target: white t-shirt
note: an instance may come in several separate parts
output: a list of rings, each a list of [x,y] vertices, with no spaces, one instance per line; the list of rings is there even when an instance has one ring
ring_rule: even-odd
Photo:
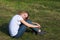
[[[9,26],[9,32],[11,36],[15,36],[18,32],[18,30],[20,26],[18,26],[22,23],[19,21],[24,19],[19,15],[15,15],[11,20]]]

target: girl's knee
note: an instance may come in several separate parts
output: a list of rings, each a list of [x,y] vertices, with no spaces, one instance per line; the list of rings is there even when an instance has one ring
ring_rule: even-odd
[[[32,21],[30,20],[27,20],[25,21],[29,23],[32,24]]]

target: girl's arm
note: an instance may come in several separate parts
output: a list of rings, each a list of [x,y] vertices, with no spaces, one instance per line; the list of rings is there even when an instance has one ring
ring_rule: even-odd
[[[34,28],[35,27],[39,28],[41,27],[37,25],[33,25],[28,23],[24,20],[21,20],[22,23],[28,27],[30,27]]]

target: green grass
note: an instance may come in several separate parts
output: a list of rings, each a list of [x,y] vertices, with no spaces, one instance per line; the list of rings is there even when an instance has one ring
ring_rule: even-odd
[[[0,0],[0,40],[60,40],[60,0]],[[25,32],[23,36],[22,37],[17,39],[15,38],[11,38],[8,34],[8,29],[7,31],[9,20],[10,22],[11,17],[15,15],[16,14],[18,10],[25,10],[29,11],[30,17],[31,20],[39,23],[42,27],[41,29],[47,31],[47,34],[40,36],[41,35],[36,35],[30,32]]]

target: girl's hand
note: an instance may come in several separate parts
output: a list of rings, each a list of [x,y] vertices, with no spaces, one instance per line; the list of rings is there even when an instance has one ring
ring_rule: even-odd
[[[41,27],[40,24],[36,23],[35,24],[40,27]]]
[[[42,28],[38,25],[36,25],[36,28]]]
[[[36,23],[37,22],[32,22],[33,24],[38,26],[38,28],[41,28],[40,24]]]

